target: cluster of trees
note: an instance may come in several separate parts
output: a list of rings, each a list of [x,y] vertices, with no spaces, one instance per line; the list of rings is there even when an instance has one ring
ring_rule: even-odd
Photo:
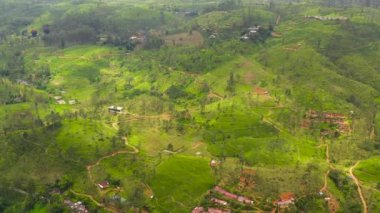
[[[335,169],[331,170],[329,174],[329,178],[333,181],[337,188],[342,192],[344,196],[346,201],[344,204],[343,208],[345,212],[359,212],[361,211],[361,207],[358,195],[355,187],[352,181],[349,177],[340,171]]]
[[[33,2],[17,1],[0,0],[0,15],[1,13],[0,20],[0,42],[8,36],[19,32],[33,22],[34,19],[43,13],[45,6],[40,4],[34,4]]]
[[[165,15],[158,12],[140,8],[123,8],[123,11],[116,7],[100,5],[100,6],[88,8],[82,10],[67,12],[58,17],[55,18],[50,25],[49,32],[42,37],[46,44],[59,46],[63,47],[68,44],[76,44],[95,43],[103,38],[105,43],[116,45],[129,46],[129,37],[139,31],[145,31],[149,29],[158,27],[166,23],[165,18],[158,18]],[[159,41],[151,37],[148,42],[148,46],[157,46]]]
[[[326,0],[328,1],[322,0],[314,0],[319,3],[320,3],[325,6],[334,7],[338,6],[341,7],[350,7],[356,5],[358,5],[364,7],[380,7],[380,2],[377,0]]]
[[[160,62],[161,64],[176,70],[181,70],[189,72],[202,73],[210,71],[214,69],[224,63],[234,58],[235,54],[243,54],[251,51],[253,47],[242,42],[236,40],[232,40],[227,42],[210,44],[211,46],[200,49],[196,47],[164,47],[157,51],[153,51],[149,53],[149,57],[153,58]]]

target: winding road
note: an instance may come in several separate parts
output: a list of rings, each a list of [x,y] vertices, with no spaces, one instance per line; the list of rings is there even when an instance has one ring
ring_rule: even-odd
[[[93,167],[95,167],[99,165],[101,161],[108,158],[113,157],[120,154],[136,154],[140,151],[135,147],[133,146],[128,144],[127,137],[123,137],[124,141],[125,141],[125,145],[133,149],[133,151],[127,150],[122,150],[114,151],[100,158],[93,164],[91,164],[86,167],[87,171],[87,172],[92,183],[97,187],[97,185],[93,178],[91,171]]]
[[[357,190],[361,200],[363,208],[363,213],[368,213],[368,207],[363,194],[360,183],[358,179],[354,174],[353,171],[355,168],[355,167],[359,165],[360,161],[361,160],[357,161],[351,168],[350,166],[349,173],[350,175],[354,181],[357,187]]]
[[[135,154],[139,153],[139,150],[135,147],[131,145],[128,144],[128,142],[127,137],[123,137],[124,142],[125,140],[125,145],[133,149],[132,150],[120,150],[112,152],[100,158],[94,163],[87,166],[86,168],[90,181],[96,186],[94,187],[98,187],[92,175],[91,171],[94,167],[98,166],[101,162],[102,161],[108,158],[113,157],[120,154]],[[72,193],[80,196],[84,196],[88,198],[92,201],[99,207],[111,212],[115,213],[119,213],[121,211],[116,208],[108,206],[106,204],[98,202],[92,195],[76,192],[72,190],[70,190]]]
[[[120,154],[135,154],[139,153],[139,151],[135,146],[131,145],[128,143],[128,139],[127,137],[123,137],[124,142],[126,146],[131,148],[133,150],[117,150],[110,153],[100,158],[94,163],[90,164],[86,166],[87,173],[90,180],[96,188],[98,188],[97,184],[95,181],[91,171],[94,167],[99,166],[100,163],[104,160],[108,158],[110,158]],[[96,205],[97,206],[106,210],[113,213],[118,213],[121,211],[120,210],[111,206],[107,206],[106,204],[99,202],[91,195],[83,193],[76,192],[72,190],[70,190],[72,193],[80,196],[84,196],[88,198],[93,201]],[[145,182],[144,184],[147,190],[152,197],[153,193],[153,192],[151,188]],[[118,130],[119,129],[118,124],[119,123],[115,122],[111,124],[112,127]],[[159,115],[166,118],[169,117],[170,119],[170,114],[169,116],[165,115]]]

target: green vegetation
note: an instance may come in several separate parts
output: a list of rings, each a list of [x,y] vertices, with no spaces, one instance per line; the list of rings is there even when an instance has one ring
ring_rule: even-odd
[[[329,212],[334,208],[339,212],[361,212],[366,203],[369,212],[380,212],[380,118],[379,114],[380,94],[380,45],[380,12],[376,1],[361,1],[350,4],[345,1],[299,1],[290,3],[236,0],[197,1],[127,0],[93,1],[48,1],[0,0],[0,212],[70,212],[70,202],[80,202],[91,212],[189,212],[196,207],[228,209],[233,212],[248,211],[274,211],[281,195],[292,195],[296,199],[286,210],[292,212]],[[253,204],[243,203],[214,190],[218,185],[227,191],[254,200]],[[225,200],[230,205],[220,206],[213,198]]]
[[[158,211],[182,212],[185,209],[189,211],[191,210],[193,206],[200,202],[201,196],[214,185],[214,178],[207,159],[202,159],[194,157],[184,156],[177,155],[166,160],[159,166],[157,168],[156,174],[150,184],[155,194],[155,199],[151,202],[158,207]]]

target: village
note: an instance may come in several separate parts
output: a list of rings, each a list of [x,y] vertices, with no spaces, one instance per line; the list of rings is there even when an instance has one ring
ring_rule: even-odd
[[[319,112],[314,110],[310,110],[306,113],[305,118],[302,122],[302,128],[313,130],[315,130],[315,128],[319,128],[321,136],[331,136],[336,137],[340,135],[342,135],[349,134],[351,130],[350,124],[347,115],[339,113],[325,112]],[[350,114],[352,115],[354,112],[351,111]]]
[[[313,19],[321,21],[345,21],[350,20],[346,17],[340,16],[339,17],[327,16],[304,16],[305,19]]]

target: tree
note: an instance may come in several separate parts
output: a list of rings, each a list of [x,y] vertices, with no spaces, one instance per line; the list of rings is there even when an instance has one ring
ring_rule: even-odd
[[[173,86],[169,87],[166,91],[167,96],[168,95],[170,99],[174,99],[183,98],[187,96],[187,94],[181,86],[171,85]]]
[[[170,142],[167,146],[167,150],[172,151],[174,150],[174,147]]]
[[[66,44],[65,43],[65,39],[63,38],[61,38],[60,43],[60,48],[63,49],[65,48]]]
[[[235,81],[234,75],[231,71],[229,78],[227,82],[227,86],[226,90],[231,93],[234,93],[235,91],[236,82]]]

